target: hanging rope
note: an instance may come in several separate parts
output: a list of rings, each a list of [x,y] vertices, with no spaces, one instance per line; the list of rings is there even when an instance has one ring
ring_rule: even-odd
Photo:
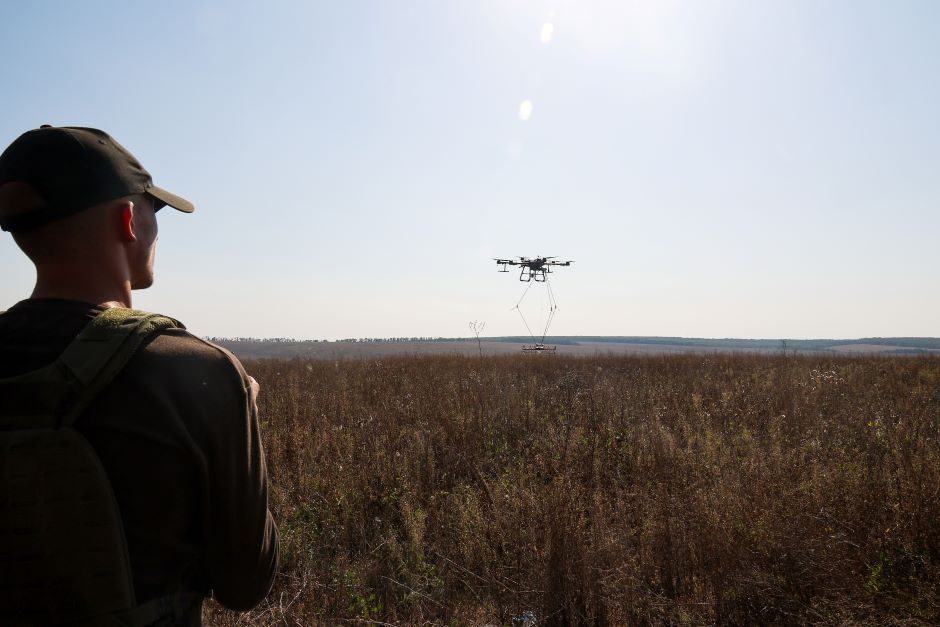
[[[547,276],[544,282],[546,288],[546,292],[549,308],[545,325],[540,340],[537,341],[522,311],[520,306],[535,281],[530,281],[516,305],[512,308],[518,312],[534,344],[544,344],[545,340],[554,317],[558,309],[557,302]]]
[[[520,308],[520,304],[524,299],[532,285],[531,280],[527,285],[527,286],[519,300],[514,308],[519,314],[532,340],[535,344],[535,338]]]
[[[530,288],[531,288],[532,283],[531,281],[527,283],[527,286],[519,300],[517,302],[515,309],[518,309],[521,303],[525,297]]]
[[[555,299],[548,277],[546,276],[545,282],[549,305],[549,311],[543,332],[541,342],[543,345],[546,337],[554,316],[558,308],[556,299]]]

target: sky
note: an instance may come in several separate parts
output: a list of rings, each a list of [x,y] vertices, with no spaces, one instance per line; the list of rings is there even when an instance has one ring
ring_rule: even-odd
[[[549,310],[545,286],[534,284],[515,311],[526,286],[515,273],[498,274],[493,257],[552,255],[575,262],[550,276],[558,308],[549,334],[775,338],[940,337],[940,2],[907,0],[522,0],[166,1],[39,1],[0,3],[0,58],[5,59],[0,102],[0,148],[42,123],[103,128],[138,157],[160,185],[195,202],[195,214],[161,210],[156,284],[134,294],[133,306],[174,316],[199,335],[335,339],[355,337],[470,336],[470,321],[485,323],[484,336],[525,335],[524,319],[539,336]],[[29,296],[35,272],[7,234],[0,234],[0,310]]]

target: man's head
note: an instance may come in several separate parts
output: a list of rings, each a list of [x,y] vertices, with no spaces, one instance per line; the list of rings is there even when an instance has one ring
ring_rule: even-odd
[[[153,280],[153,262],[157,232],[155,212],[166,205],[188,213],[195,209],[190,202],[154,185],[150,175],[133,155],[103,131],[88,128],[44,126],[23,134],[0,155],[0,228],[11,233],[19,246],[36,265],[42,279],[42,269],[54,269],[61,274],[74,265],[86,268],[100,268],[103,280],[109,274],[120,274],[133,290],[149,287]]]
[[[21,135],[0,156],[0,226],[4,231],[23,232],[69,216],[83,210],[117,198],[145,193],[154,199],[158,208],[168,205],[188,214],[195,209],[190,202],[153,184],[152,177],[134,156],[106,133],[97,129],[77,127],[54,127],[46,125]]]

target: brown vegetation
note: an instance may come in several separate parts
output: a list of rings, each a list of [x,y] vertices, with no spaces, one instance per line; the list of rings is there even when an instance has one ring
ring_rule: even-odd
[[[668,356],[554,357],[409,357],[343,361],[265,361],[246,364],[262,386],[261,407],[275,513],[282,533],[282,565],[275,589],[263,606],[244,616],[207,607],[208,624],[523,624],[530,611],[539,625],[843,623],[939,623],[940,612],[940,358],[873,358],[684,354]]]

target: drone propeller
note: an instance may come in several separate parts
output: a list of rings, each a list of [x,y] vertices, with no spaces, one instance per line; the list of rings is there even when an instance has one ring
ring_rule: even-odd
[[[570,265],[574,261],[558,261],[558,256],[536,257],[532,257],[518,256],[514,259],[492,258],[498,265],[505,265],[522,266],[530,268],[534,271],[541,272],[543,267],[550,266],[563,266]]]

